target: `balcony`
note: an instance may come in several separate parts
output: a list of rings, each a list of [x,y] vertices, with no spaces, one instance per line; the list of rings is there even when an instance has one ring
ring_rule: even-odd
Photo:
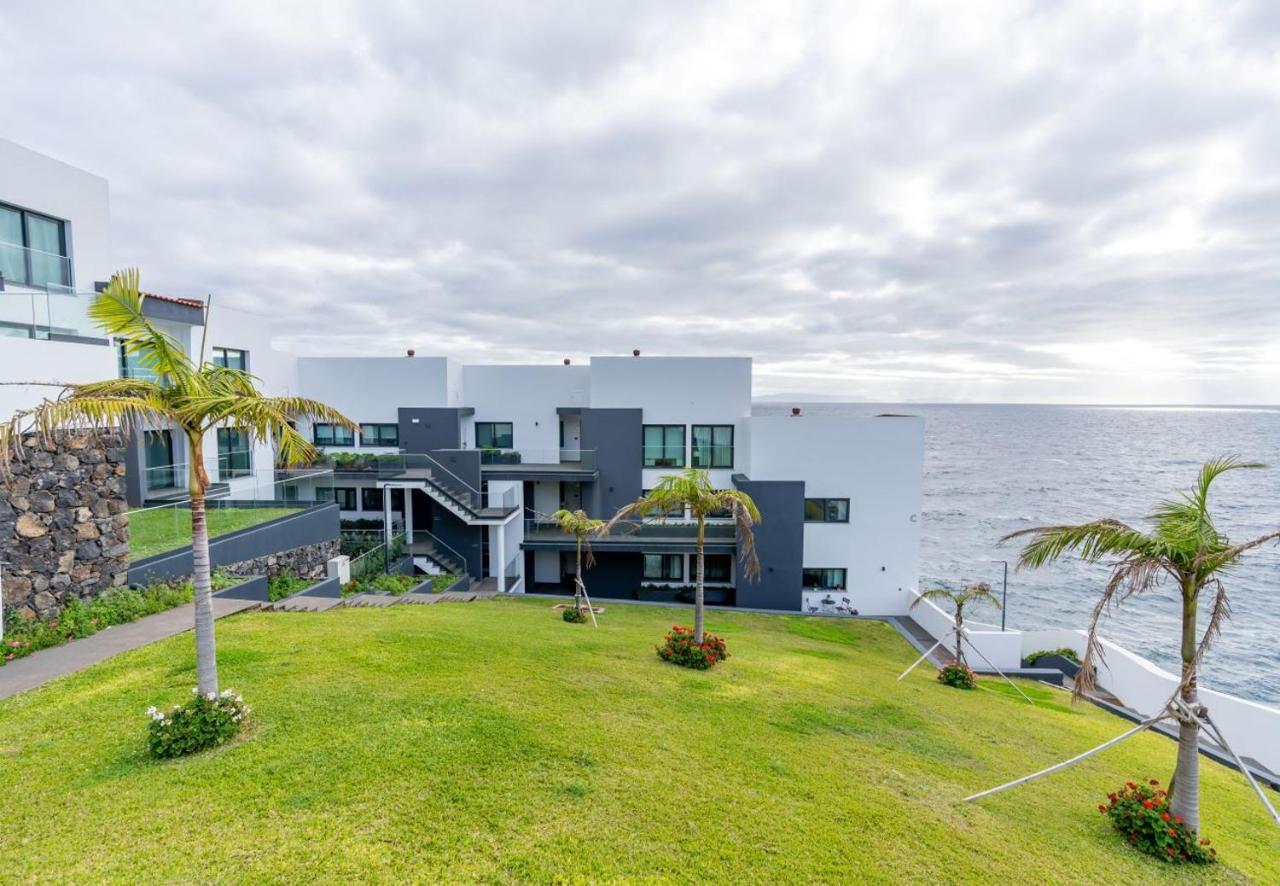
[[[584,481],[598,478],[595,450],[561,449],[547,450],[525,449],[480,449],[481,469],[486,479],[515,480],[561,480]]]
[[[0,335],[45,340],[66,341],[107,345],[107,340],[88,317],[88,308],[97,294],[86,293],[5,289],[0,292]]]
[[[696,522],[670,519],[621,524],[611,535],[591,539],[590,543],[594,552],[627,551],[658,553],[691,553],[696,550]],[[530,550],[546,549],[559,550],[574,550],[576,542],[574,535],[564,532],[555,524],[544,519],[526,519],[524,527],[524,548]],[[736,529],[732,523],[709,522],[706,526],[704,548],[705,553],[736,553]]]
[[[49,289],[69,291],[73,288],[72,262],[68,257],[22,246],[11,242],[0,241],[0,275],[5,283],[31,287],[44,290]]]

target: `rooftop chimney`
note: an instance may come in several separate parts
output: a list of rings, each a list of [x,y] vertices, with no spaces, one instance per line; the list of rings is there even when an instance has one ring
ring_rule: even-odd
[[[415,355],[415,350],[413,349],[408,349],[406,353],[406,357],[413,358]]]
[[[791,409],[791,416],[800,416],[802,411],[800,407],[794,405]]]
[[[633,357],[639,357],[641,353],[639,349],[633,349],[632,354]]]
[[[564,358],[563,363],[566,366],[570,366],[571,362],[570,358]]]

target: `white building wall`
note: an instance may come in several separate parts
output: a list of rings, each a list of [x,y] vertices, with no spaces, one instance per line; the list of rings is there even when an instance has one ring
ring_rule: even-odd
[[[589,384],[589,368],[576,366],[494,365],[472,365],[463,367],[464,402],[475,410],[474,416],[464,424],[464,447],[476,447],[474,422],[512,422],[514,448],[529,454],[544,454],[552,458],[525,457],[525,461],[558,461],[559,445],[559,424],[558,407],[574,405],[575,397],[580,403]]]
[[[803,480],[807,498],[849,498],[849,523],[805,523],[803,565],[808,568],[846,568],[852,607],[865,615],[906,613],[918,583],[923,442],[923,419],[912,417],[874,418],[866,417],[755,416],[750,420],[751,458],[748,474],[752,480]]]
[[[0,336],[0,381],[23,381],[67,383],[95,381],[113,378],[118,374],[115,350],[107,346],[70,343]],[[16,412],[36,405],[43,398],[57,396],[58,387],[0,385],[0,419],[6,420]]]
[[[397,422],[399,407],[441,407],[450,405],[449,359],[441,357],[388,358],[380,357],[303,357],[297,359],[298,386],[300,395],[325,402],[357,422]]]

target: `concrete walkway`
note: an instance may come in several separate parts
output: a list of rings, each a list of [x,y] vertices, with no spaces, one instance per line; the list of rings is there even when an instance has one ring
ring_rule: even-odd
[[[88,637],[57,647],[42,650],[28,657],[15,660],[0,668],[0,699],[37,687],[53,679],[76,672],[120,653],[132,650],[162,639],[193,629],[193,614],[191,606],[183,605],[127,624],[110,627]],[[260,602],[216,597],[213,601],[214,617],[219,618],[260,606]]]

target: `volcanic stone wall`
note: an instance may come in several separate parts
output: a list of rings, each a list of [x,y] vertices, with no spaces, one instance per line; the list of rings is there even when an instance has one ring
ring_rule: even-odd
[[[24,454],[11,457],[7,466],[0,466],[0,561],[4,561],[3,572],[3,601],[6,608],[17,608],[19,615],[53,617],[70,598],[88,599],[127,581],[129,560],[129,533],[125,487],[125,444],[117,431],[91,434],[64,434],[49,442],[33,436],[26,438]]]

